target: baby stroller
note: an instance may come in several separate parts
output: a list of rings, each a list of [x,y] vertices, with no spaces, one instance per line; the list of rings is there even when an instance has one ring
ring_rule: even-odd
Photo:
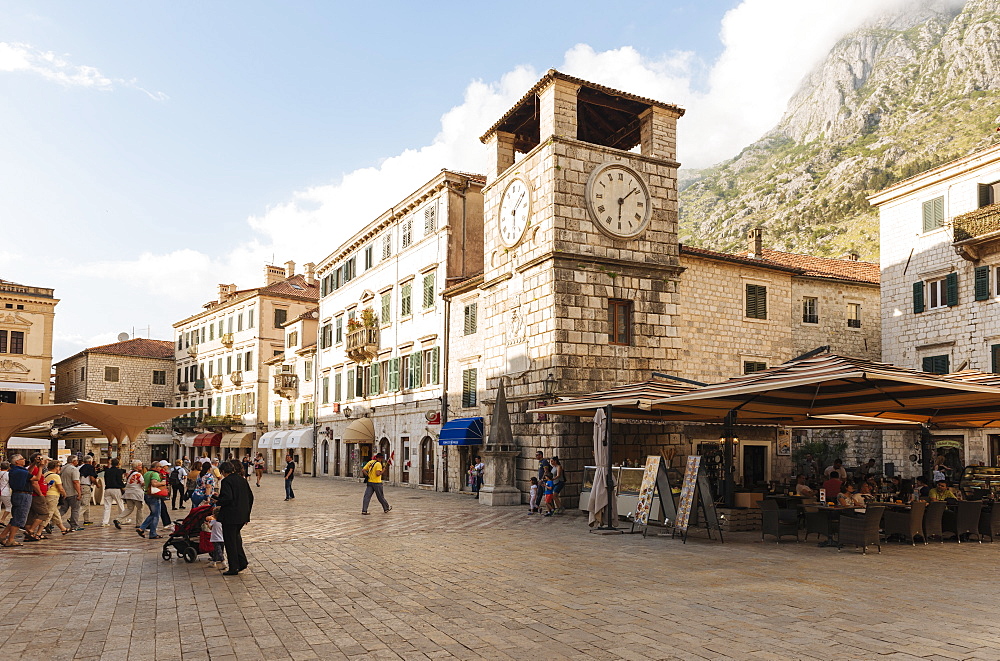
[[[209,503],[192,509],[184,519],[175,525],[174,530],[163,544],[162,556],[164,560],[170,560],[172,556],[172,549],[189,564],[195,562],[198,554],[203,552],[200,543],[202,525],[207,517],[212,514],[213,508]]]

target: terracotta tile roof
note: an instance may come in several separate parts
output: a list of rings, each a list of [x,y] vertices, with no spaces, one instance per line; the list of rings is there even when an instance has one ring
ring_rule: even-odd
[[[879,264],[845,259],[835,259],[796,254],[764,249],[762,258],[751,258],[746,252],[731,254],[681,244],[680,255],[698,256],[754,266],[762,268],[789,272],[799,275],[874,284],[880,284],[880,271]]]
[[[141,338],[135,338],[129,340],[88,348],[85,352],[137,357],[167,359],[174,360],[174,343],[170,341]]]
[[[845,259],[828,258],[796,254],[763,249],[763,261],[801,269],[803,275],[839,279],[876,284],[880,284],[880,269],[879,264]],[[745,256],[746,252],[740,255]]]
[[[297,274],[292,277],[264,287],[237,291],[233,296],[249,292],[255,292],[261,294],[269,294],[288,297],[293,297],[318,301],[319,299],[319,289],[318,284],[309,284],[303,275]]]

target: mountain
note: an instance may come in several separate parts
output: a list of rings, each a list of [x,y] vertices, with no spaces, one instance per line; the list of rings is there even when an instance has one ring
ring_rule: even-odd
[[[880,17],[838,42],[825,60],[806,77],[777,127],[729,161],[704,170],[683,172],[680,181],[680,236],[683,243],[723,250],[743,250],[748,229],[763,226],[766,245],[775,249],[834,257],[853,251],[868,260],[878,256],[878,219],[865,198],[890,184],[1000,140],[1000,0],[969,0],[964,3],[933,0],[907,3],[905,11]]]

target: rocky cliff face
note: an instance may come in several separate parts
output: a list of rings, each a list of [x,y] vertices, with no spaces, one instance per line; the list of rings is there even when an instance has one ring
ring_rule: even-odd
[[[743,249],[747,230],[757,225],[765,227],[765,244],[777,249],[835,257],[851,251],[871,260],[878,256],[877,215],[868,205],[866,196],[904,178],[998,141],[1000,121],[1000,0],[931,0],[911,3],[898,15],[886,15],[841,40],[822,63],[806,78],[777,127],[733,159],[710,169],[684,174],[680,199],[681,238],[685,243],[725,250]]]

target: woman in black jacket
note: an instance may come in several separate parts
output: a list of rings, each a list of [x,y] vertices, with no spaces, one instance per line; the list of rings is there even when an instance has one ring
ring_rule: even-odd
[[[236,575],[249,565],[243,547],[241,529],[249,522],[254,498],[248,482],[243,476],[238,463],[228,461],[219,466],[223,476],[217,499],[219,510],[218,519],[222,525],[224,542],[229,568],[223,575]]]

